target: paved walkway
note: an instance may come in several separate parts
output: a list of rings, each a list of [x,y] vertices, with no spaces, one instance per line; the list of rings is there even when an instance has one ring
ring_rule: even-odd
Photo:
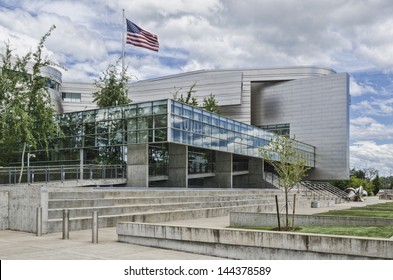
[[[87,230],[70,232],[70,240],[62,240],[62,233],[54,233],[48,234],[38,237],[31,233],[11,231],[0,231],[0,259],[4,260],[8,259],[15,260],[29,259],[34,260],[92,260],[96,259],[111,260],[199,260],[220,259],[213,257],[168,250],[147,247],[117,242],[116,228],[101,228],[99,231],[99,244],[91,244],[92,234],[91,230]],[[177,221],[162,223],[185,226],[212,228],[226,228],[229,224],[229,216],[221,217],[191,220]],[[312,214],[324,212],[332,210],[346,209],[357,205],[357,207],[380,203],[389,202],[384,200],[379,200],[375,197],[370,197],[364,203],[354,202],[340,204],[333,207],[323,208],[297,209],[297,214]]]
[[[70,240],[62,240],[62,233],[56,233],[46,234],[38,237],[35,234],[15,231],[0,231],[0,259],[5,260],[98,260],[201,260],[220,259],[213,257],[182,252],[153,248],[117,242],[116,228],[101,228],[99,231],[99,244],[94,244],[91,242],[92,238],[92,234],[91,230],[86,230],[70,232]]]

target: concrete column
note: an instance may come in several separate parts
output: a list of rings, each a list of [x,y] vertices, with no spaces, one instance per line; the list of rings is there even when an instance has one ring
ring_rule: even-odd
[[[127,151],[127,186],[134,187],[148,187],[149,183],[149,175],[148,173],[149,167],[148,144],[136,144],[134,145],[129,145]]]
[[[169,163],[168,186],[175,187],[181,187],[188,188],[188,146],[179,144],[169,143],[168,152],[169,150]]]
[[[264,172],[264,163],[263,159],[257,158],[249,158],[249,187],[264,187],[264,182],[263,178]]]
[[[84,164],[84,150],[82,147],[80,150],[80,178],[78,179],[83,180]]]
[[[204,186],[212,188],[233,188],[233,154],[224,152],[216,151],[215,177],[209,178],[205,178],[204,182]]]

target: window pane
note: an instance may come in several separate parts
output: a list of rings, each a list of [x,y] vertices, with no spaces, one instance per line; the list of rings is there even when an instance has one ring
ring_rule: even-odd
[[[167,127],[167,115],[158,115],[154,117],[155,123],[155,128]]]

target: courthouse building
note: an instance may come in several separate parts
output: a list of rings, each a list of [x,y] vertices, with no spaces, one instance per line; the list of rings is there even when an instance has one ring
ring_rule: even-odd
[[[312,167],[308,180],[329,180],[346,179],[349,175],[349,79],[347,73],[338,73],[330,69],[314,67],[295,67],[256,69],[202,70],[129,83],[129,97],[133,102],[128,105],[96,110],[92,95],[95,90],[93,83],[73,83],[63,82],[59,71],[48,67],[42,73],[51,78],[50,89],[53,102],[59,114],[58,118],[64,134],[50,150],[49,158],[37,156],[36,164],[47,164],[54,163],[75,165],[121,163],[126,165],[129,186],[186,186],[191,185],[225,187],[262,185],[265,175],[272,170],[259,155],[258,148],[268,143],[273,133],[295,135],[298,149],[308,160],[307,164]],[[215,96],[221,111],[221,116],[171,100],[175,93],[186,94],[194,84],[195,95],[200,102],[211,94]]]

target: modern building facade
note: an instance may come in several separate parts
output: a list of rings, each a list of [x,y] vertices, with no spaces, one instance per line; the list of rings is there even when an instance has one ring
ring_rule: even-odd
[[[147,187],[151,185],[160,186],[185,187],[192,185],[211,187],[232,187],[238,185],[249,187],[261,186],[265,184],[265,166],[259,150],[269,144],[274,136],[271,132],[187,105],[173,100],[163,100],[135,103],[129,105],[60,114],[55,117],[61,129],[47,155],[46,151],[35,151],[36,163],[47,164],[55,162],[66,165],[80,165],[80,170],[87,169],[86,165],[95,163],[106,164],[126,164],[128,185]],[[315,167],[315,147],[296,141],[295,146],[300,157],[306,159],[308,167]]]
[[[124,107],[115,107],[110,109],[96,110],[92,94],[96,89],[92,83],[73,83],[63,82],[59,71],[48,66],[41,72],[50,79],[50,92],[55,107],[59,114],[59,120],[69,138],[59,139],[57,147],[53,147],[53,151],[50,161],[74,164],[98,163],[107,160],[107,155],[116,155],[118,159],[127,163],[130,182],[132,174],[143,174],[144,185],[161,184],[160,181],[179,182],[186,185],[193,180],[198,184],[198,180],[204,177],[203,185],[208,185],[215,180],[223,182],[222,178],[231,177],[230,187],[239,182],[245,182],[238,172],[248,173],[246,182],[250,182],[252,170],[256,165],[256,177],[261,176],[266,168],[256,149],[266,141],[270,132],[295,136],[304,152],[308,153],[309,165],[313,167],[309,174],[309,180],[330,180],[345,179],[349,177],[349,110],[350,100],[348,75],[330,69],[315,67],[295,67],[256,69],[204,70],[134,82],[129,84],[129,98],[134,102]],[[200,102],[211,94],[215,96],[223,116],[210,115],[202,110],[179,104],[171,100],[175,93],[184,94],[189,91],[192,86],[195,91],[195,95]],[[185,169],[187,174],[173,176],[171,172],[165,171],[163,176],[155,161],[158,154],[162,157],[167,157],[165,170]],[[147,156],[143,161],[146,165],[141,172],[133,162],[143,155]],[[218,175],[219,170],[225,170],[235,176]],[[148,110],[140,116],[130,117],[133,110],[139,113]],[[221,165],[225,162],[231,162],[230,172],[227,166]],[[243,170],[242,165],[248,166],[247,172]],[[205,114],[209,115],[204,122]],[[176,153],[183,154],[179,158]]]
[[[329,180],[344,179],[349,177],[349,114],[350,98],[348,73],[338,73],[330,69],[314,67],[287,67],[285,68],[248,69],[220,70],[203,70],[130,83],[129,88],[129,96],[135,103],[172,98],[175,93],[185,93],[194,85],[195,95],[199,101],[213,93],[223,115],[234,120],[282,134],[295,135],[297,140],[315,146],[315,168],[310,172],[309,179],[316,180]],[[91,93],[95,90],[91,84],[62,83],[62,92],[63,96],[62,111],[67,112],[93,107]],[[70,96],[72,101],[66,97]]]

